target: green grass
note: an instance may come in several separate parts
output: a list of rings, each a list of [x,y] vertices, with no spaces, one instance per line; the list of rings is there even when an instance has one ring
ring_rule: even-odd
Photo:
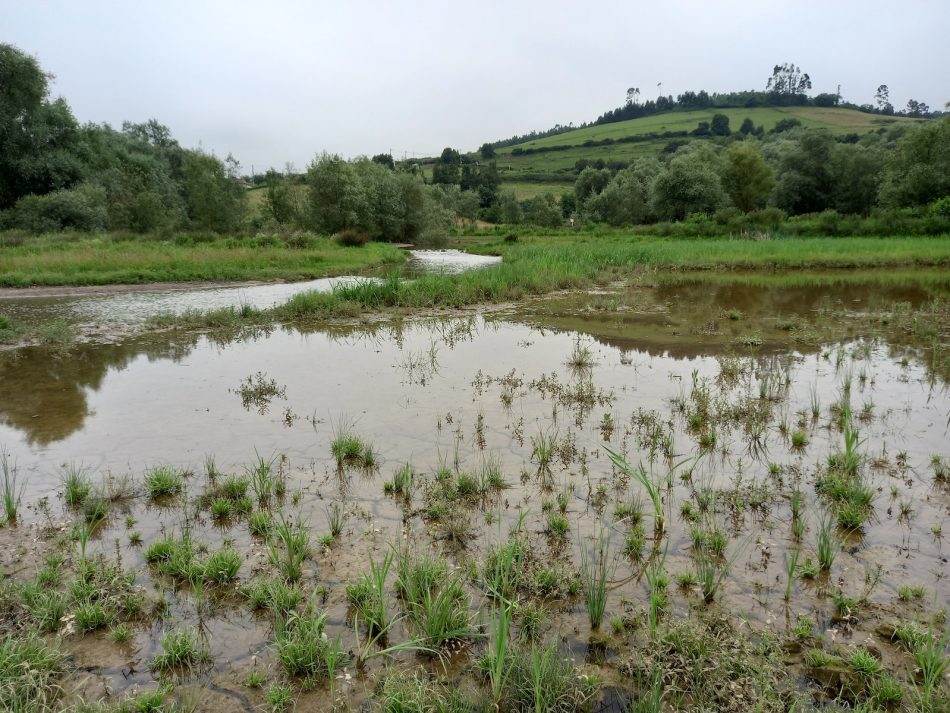
[[[162,652],[155,657],[150,665],[152,669],[158,671],[166,671],[183,668],[193,668],[210,661],[212,657],[207,644],[195,629],[183,629],[166,632],[162,637]]]
[[[271,310],[243,313],[237,309],[193,312],[151,320],[152,327],[229,328],[250,324],[356,316],[364,312],[390,309],[411,310],[444,307],[457,308],[473,304],[517,300],[558,290],[579,289],[620,279],[644,276],[651,281],[756,270],[783,271],[787,280],[809,280],[804,270],[848,268],[950,266],[950,240],[943,238],[793,238],[760,241],[720,239],[668,239],[646,238],[620,232],[580,236],[560,231],[543,236],[527,237],[512,245],[500,240],[476,247],[478,251],[501,254],[505,261],[496,267],[453,275],[426,275],[410,281],[393,274],[377,283],[368,281],[341,287],[329,293],[303,292]],[[333,445],[336,460],[361,460],[355,438],[346,438]],[[354,436],[344,429],[335,437]]]
[[[884,117],[845,108],[799,107],[759,107],[755,108],[713,108],[691,111],[677,111],[620,122],[592,126],[534,140],[496,150],[496,162],[504,181],[517,181],[520,173],[573,173],[574,163],[580,159],[629,161],[642,156],[657,155],[671,138],[661,138],[635,143],[623,143],[618,140],[632,136],[694,130],[700,121],[710,121],[715,113],[722,113],[729,117],[731,130],[736,131],[747,116],[767,131],[773,128],[779,120],[797,118],[805,128],[823,129],[835,134],[857,133],[862,134],[896,122],[910,123],[914,120],[898,117]],[[511,154],[515,148],[535,149],[567,145],[570,149],[516,156]],[[582,146],[585,141],[601,141],[606,139],[618,142],[604,146]]]
[[[0,287],[26,287],[36,285],[83,285],[128,284],[177,281],[299,280],[362,272],[385,265],[400,264],[405,258],[404,251],[387,244],[371,243],[359,248],[343,248],[328,238],[311,238],[303,248],[290,247],[278,238],[257,242],[253,239],[216,238],[205,242],[193,243],[187,240],[165,241],[133,236],[102,234],[76,237],[55,235],[26,238],[18,245],[0,248]]]
[[[315,680],[326,678],[342,656],[339,639],[332,641],[325,635],[326,613],[311,609],[302,614],[291,613],[285,621],[279,622],[275,639],[278,660],[288,675],[303,677]]]
[[[0,640],[0,698],[3,702],[3,710],[12,713],[43,713],[52,709],[59,692],[55,680],[63,671],[63,654],[54,646],[34,634],[26,635],[8,635]]]
[[[149,497],[155,498],[180,494],[184,487],[184,472],[165,466],[157,466],[146,471],[144,478],[144,484]]]
[[[569,191],[573,189],[573,176],[571,176],[564,182],[528,182],[506,181],[500,187],[500,191],[513,191],[518,200],[523,200],[548,194],[552,194],[559,198],[565,191]]]

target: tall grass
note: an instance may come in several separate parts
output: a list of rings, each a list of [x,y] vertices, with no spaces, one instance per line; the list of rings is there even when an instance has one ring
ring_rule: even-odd
[[[299,580],[302,574],[302,565],[309,553],[310,536],[308,528],[300,522],[293,523],[281,514],[273,525],[268,542],[268,550],[270,562],[288,582],[294,582]]]
[[[63,670],[64,654],[55,646],[32,633],[18,635],[6,634],[0,641],[0,699],[3,703],[3,710],[12,713],[46,713],[53,710],[60,690],[55,680]]]
[[[581,588],[587,609],[591,628],[597,630],[602,622],[606,607],[609,580],[613,574],[616,566],[616,556],[610,552],[609,541],[606,528],[601,525],[592,545],[582,542],[580,570]]]
[[[0,483],[0,497],[2,501],[5,520],[12,523],[16,522],[20,502],[25,484],[18,484],[17,466],[15,461],[6,450],[0,448],[0,475],[3,479]]]
[[[386,603],[386,582],[393,560],[393,553],[388,551],[380,562],[370,560],[370,573],[362,575],[357,582],[346,587],[346,594],[348,599],[366,623],[370,631],[374,633],[385,631],[389,625]]]
[[[840,541],[835,531],[835,522],[833,517],[830,513],[826,512],[821,515],[818,521],[818,531],[816,537],[816,552],[821,571],[826,571],[830,570],[840,547]]]
[[[484,666],[487,670],[492,696],[492,700],[496,709],[500,709],[501,702],[504,695],[511,669],[511,664],[509,654],[510,640],[510,627],[514,603],[507,601],[501,601],[492,607],[491,620],[491,638],[489,644],[489,649],[484,661]]]

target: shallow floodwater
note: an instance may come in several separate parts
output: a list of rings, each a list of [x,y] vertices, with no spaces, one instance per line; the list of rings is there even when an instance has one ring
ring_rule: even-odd
[[[819,508],[813,480],[830,454],[843,446],[831,407],[847,396],[856,415],[868,477],[877,489],[873,515],[862,534],[848,533],[832,573],[855,595],[872,567],[882,566],[884,575],[869,600],[883,607],[894,601],[898,585],[917,582],[946,604],[948,566],[941,537],[933,535],[950,513],[950,492],[932,481],[931,456],[949,456],[950,392],[920,346],[882,337],[864,338],[857,318],[840,339],[789,339],[787,324],[846,304],[852,315],[889,296],[880,290],[772,290],[733,286],[622,290],[542,301],[503,315],[410,320],[370,327],[281,328],[225,339],[202,335],[129,339],[117,344],[85,344],[62,356],[33,347],[0,356],[0,444],[15,459],[29,509],[25,522],[66,522],[72,516],[59,500],[63,464],[83,465],[98,477],[127,475],[139,482],[146,469],[163,463],[188,469],[188,492],[195,497],[206,487],[205,462],[210,454],[224,472],[240,473],[259,455],[278,458],[289,479],[285,509],[309,523],[316,536],[327,531],[327,504],[339,501],[349,513],[344,536],[330,548],[316,552],[305,573],[306,588],[329,587],[330,636],[351,636],[343,588],[392,544],[408,537],[421,547],[445,551],[459,565],[478,557],[522,516],[537,548],[553,561],[577,564],[578,541],[609,522],[616,552],[626,526],[613,520],[616,505],[640,498],[650,522],[645,491],[611,467],[605,445],[657,474],[678,463],[665,496],[668,522],[667,569],[674,575],[690,569],[690,522],[680,517],[680,506],[705,488],[716,492],[722,507],[711,516],[730,536],[730,571],[717,601],[727,610],[761,626],[787,620],[783,555],[792,545],[787,493],[799,481],[811,524],[802,549],[810,555]],[[491,458],[500,463],[508,486],[471,506],[472,541],[461,551],[446,544],[441,526],[422,517],[427,490],[441,464],[460,472],[476,472]],[[233,608],[208,621],[217,687],[238,688],[248,666],[273,662],[268,623]],[[80,664],[96,665],[107,649],[113,660],[83,690],[107,685],[118,691],[152,680],[146,665],[156,650],[160,628],[144,626],[119,653],[104,634],[93,634],[75,645]],[[550,601],[552,633],[583,660],[589,630],[583,603],[570,597]],[[214,546],[230,538],[247,557],[240,580],[267,568],[265,553],[240,521],[218,526],[205,519],[199,536]],[[373,444],[379,468],[338,470],[329,448],[334,435],[346,427]],[[643,608],[647,593],[638,566],[622,558],[614,577],[607,613]],[[134,502],[125,506],[146,545],[176,527],[176,510]],[[108,554],[119,544],[125,565],[142,567],[141,550],[127,544],[128,528],[118,513],[101,528],[92,547]],[[569,545],[560,547],[545,535],[548,510],[557,492],[568,493]],[[800,584],[791,609],[816,617],[819,630],[831,627],[831,602]],[[384,494],[383,483],[405,462],[418,474],[411,508]],[[714,440],[686,417],[704,397],[715,427]],[[193,622],[196,616],[185,594],[174,594],[173,622]],[[671,617],[690,610],[695,595],[671,586]],[[268,384],[276,387],[276,396],[242,402],[241,385]],[[542,470],[534,446],[543,439],[554,443],[554,460]],[[905,290],[889,298],[919,304],[928,296]],[[752,439],[747,414],[758,412],[766,423]],[[806,433],[805,446],[792,447],[791,430]],[[913,517],[902,517],[904,501],[912,504]],[[143,568],[139,583],[155,587]]]
[[[342,276],[289,283],[270,283],[235,287],[221,286],[196,288],[183,284],[171,289],[151,289],[67,297],[31,297],[28,292],[24,296],[4,299],[0,303],[3,313],[19,321],[60,318],[69,320],[85,332],[99,333],[124,332],[145,322],[149,317],[166,313],[178,314],[192,309],[209,310],[247,305],[259,309],[266,309],[285,302],[294,295],[305,292],[330,292],[336,287],[374,278],[368,277]],[[474,255],[457,250],[411,250],[404,270],[408,275],[429,274],[454,274],[467,270],[489,267],[502,262],[500,257]]]

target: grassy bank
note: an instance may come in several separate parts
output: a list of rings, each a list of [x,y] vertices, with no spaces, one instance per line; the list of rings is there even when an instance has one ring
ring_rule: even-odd
[[[105,235],[79,236],[47,236],[0,242],[0,286],[137,284],[150,282],[189,281],[298,280],[345,274],[359,273],[386,265],[400,264],[405,258],[404,252],[390,245],[374,243],[361,247],[342,247],[330,239],[306,236],[285,240],[272,237],[258,238],[220,238],[186,237],[168,241]]]
[[[271,321],[315,319],[339,316],[354,316],[363,312],[393,308],[405,310],[462,307],[467,305],[513,301],[558,290],[583,288],[618,280],[644,276],[651,280],[694,271],[716,273],[749,270],[787,271],[790,279],[808,279],[808,269],[943,267],[950,265],[950,238],[910,238],[796,239],[765,241],[703,240],[677,241],[633,238],[618,235],[591,237],[557,235],[548,237],[522,239],[512,244],[503,241],[471,243],[474,251],[503,255],[501,266],[454,275],[427,275],[411,281],[392,275],[385,279],[341,287],[329,293],[300,293],[273,310],[229,309],[164,316],[154,320],[155,326],[216,327]]]

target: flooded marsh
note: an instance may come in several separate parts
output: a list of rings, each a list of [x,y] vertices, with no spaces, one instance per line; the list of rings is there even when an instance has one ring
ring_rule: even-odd
[[[826,280],[798,286],[769,275],[650,279],[444,315],[122,335],[61,350],[30,346],[0,352],[0,430],[7,523],[0,531],[0,610],[34,676],[0,683],[43,710],[145,704],[148,696],[196,710],[803,710],[842,707],[940,711],[945,706],[947,565],[942,527],[950,514],[950,312],[945,274],[921,272],[916,280]],[[57,309],[95,309],[61,300]]]

